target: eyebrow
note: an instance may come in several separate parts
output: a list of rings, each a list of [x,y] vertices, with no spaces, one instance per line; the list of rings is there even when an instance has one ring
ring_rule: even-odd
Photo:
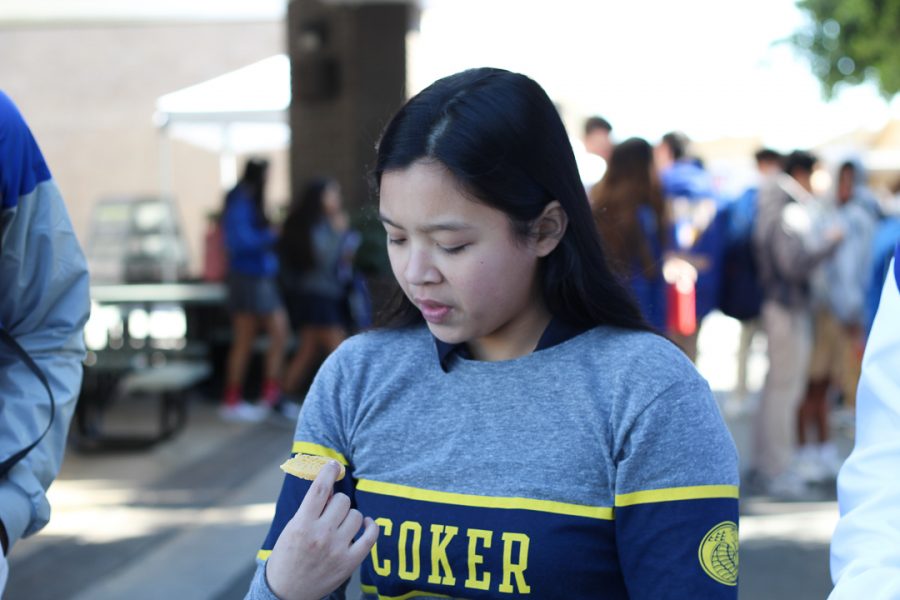
[[[444,222],[440,222],[418,227],[417,230],[422,233],[430,233],[438,231],[462,231],[472,229],[472,226],[466,223],[458,221],[448,221]],[[391,220],[383,214],[379,213],[379,219],[380,221],[398,229],[405,229]]]

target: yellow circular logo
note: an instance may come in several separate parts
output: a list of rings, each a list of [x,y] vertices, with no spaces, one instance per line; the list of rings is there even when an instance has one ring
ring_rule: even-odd
[[[700,563],[704,571],[714,580],[722,584],[733,586],[737,583],[739,561],[738,556],[738,529],[736,523],[729,521],[724,521],[714,526],[704,537],[699,546],[698,555]]]

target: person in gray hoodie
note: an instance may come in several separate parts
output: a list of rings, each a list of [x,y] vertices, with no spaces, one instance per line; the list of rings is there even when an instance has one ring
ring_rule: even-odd
[[[767,336],[769,365],[754,425],[752,470],[767,493],[782,497],[798,497],[805,491],[803,481],[791,468],[796,432],[796,412],[804,394],[812,349],[811,278],[815,267],[832,253],[843,239],[843,230],[835,225],[823,230],[818,204],[812,194],[812,174],[817,160],[811,153],[797,150],[785,159],[784,173],[768,181],[760,188],[757,221],[752,235],[764,297],[762,312],[763,328]]]

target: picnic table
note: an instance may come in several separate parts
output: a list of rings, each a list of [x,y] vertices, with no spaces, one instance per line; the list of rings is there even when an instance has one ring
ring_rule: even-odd
[[[81,450],[134,449],[146,448],[168,439],[181,430],[187,424],[189,391],[210,378],[213,372],[213,350],[216,343],[227,343],[226,289],[222,283],[179,282],[175,283],[100,284],[91,286],[92,316],[84,331],[88,350],[81,396],[76,411],[72,443]],[[110,431],[107,418],[114,404],[141,397],[158,402],[158,423],[153,433],[132,431]]]

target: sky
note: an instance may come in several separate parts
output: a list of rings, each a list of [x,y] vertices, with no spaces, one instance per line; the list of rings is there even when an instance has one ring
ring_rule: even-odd
[[[496,66],[524,73],[535,79],[562,108],[566,122],[573,129],[589,114],[600,114],[612,122],[617,139],[638,135],[655,142],[664,132],[678,128],[696,140],[758,136],[763,143],[782,149],[815,146],[851,130],[877,128],[893,116],[900,117],[900,103],[887,104],[871,85],[848,88],[827,104],[822,98],[821,89],[804,59],[787,43],[778,43],[804,24],[805,17],[790,0],[764,0],[724,2],[720,0],[631,0],[425,0],[419,30],[410,39],[410,84],[415,92],[441,76],[474,66]]]

